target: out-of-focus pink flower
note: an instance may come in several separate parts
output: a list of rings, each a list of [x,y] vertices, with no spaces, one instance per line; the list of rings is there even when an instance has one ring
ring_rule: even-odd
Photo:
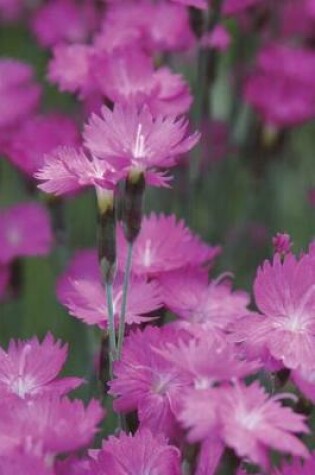
[[[49,154],[45,154],[43,167],[33,176],[42,183],[37,186],[42,190],[57,196],[76,191],[88,186],[94,186],[97,192],[113,190],[118,182],[123,173],[120,174],[111,168],[106,161],[100,160],[94,156],[89,157],[82,149],[76,149],[72,147],[58,147]]]
[[[151,473],[157,475],[180,475],[181,471],[180,464],[180,452],[176,447],[168,445],[166,440],[161,434],[153,435],[148,429],[140,429],[133,435],[128,435],[122,432],[118,437],[111,436],[104,442],[101,450],[97,452],[95,460],[91,462],[91,474],[96,475],[143,475]]]
[[[278,233],[273,237],[272,242],[274,248],[274,252],[279,254],[282,256],[286,255],[286,254],[290,253],[291,249],[293,243],[292,243],[290,235],[286,233]]]
[[[10,279],[10,270],[9,266],[3,265],[0,264],[0,299],[5,296],[6,292]]]
[[[115,379],[110,382],[110,393],[116,397],[114,404],[115,409],[124,413],[137,410],[140,422],[143,427],[147,427],[154,433],[163,433],[168,437],[172,439],[178,436],[178,426],[175,419],[175,415],[183,389],[187,386],[188,381],[182,373],[162,356],[155,352],[152,348],[160,348],[168,342],[174,342],[178,335],[170,328],[161,329],[149,326],[143,332],[137,331],[130,334],[125,340],[121,360],[114,363],[114,371]]]
[[[238,291],[232,292],[230,283],[219,283],[215,281],[208,283],[208,279],[203,274],[185,271],[185,274],[181,269],[176,271],[165,273],[159,277],[159,281],[161,288],[162,298],[166,306],[182,320],[178,324],[189,332],[197,336],[201,336],[206,332],[212,333],[219,330],[225,330],[230,323],[248,314],[248,307],[250,300],[248,294],[242,291]]]
[[[0,128],[14,126],[22,119],[23,119],[35,110],[39,103],[41,92],[40,86],[35,82],[32,69],[29,65],[14,59],[0,59]]]
[[[291,369],[309,369],[314,368],[315,354],[315,338],[314,334],[315,316],[315,274],[314,261],[311,255],[304,255],[298,260],[291,254],[286,255],[282,263],[281,258],[277,253],[271,264],[268,260],[258,270],[254,285],[254,291],[257,306],[264,315],[252,315],[244,318],[237,323],[239,340],[254,347],[267,349],[274,359]]]
[[[49,114],[47,115],[39,115],[26,120],[14,135],[12,141],[8,157],[10,161],[27,174],[31,176],[43,165],[44,159],[44,154],[51,152],[55,148],[62,145],[79,145],[79,134],[76,126],[72,119],[64,115],[58,114]]]
[[[22,451],[32,454],[51,456],[76,450],[89,444],[98,430],[97,426],[105,414],[99,402],[95,400],[90,401],[86,408],[80,400],[71,401],[65,397],[61,399],[55,396],[45,395],[25,401],[19,398],[11,398],[0,403],[0,455],[12,453],[14,451]]]
[[[87,1],[79,2],[75,0],[50,0],[37,9],[34,14],[31,23],[32,30],[41,46],[46,47],[50,47],[56,44],[64,41],[69,42],[82,42],[86,40],[91,32],[95,30],[98,23],[98,19],[94,2]]]
[[[94,50],[91,46],[83,44],[58,44],[53,49],[53,56],[49,63],[48,72],[48,77],[51,82],[58,84],[59,89],[63,92],[80,92],[81,97],[85,97],[87,93],[93,90],[92,81],[91,82],[90,59]]]
[[[225,51],[229,48],[231,41],[231,37],[229,31],[222,25],[217,25],[212,31],[204,34],[201,39],[201,46],[206,47],[212,48],[221,51]]]
[[[185,117],[179,118],[159,116],[154,118],[146,106],[139,111],[135,105],[123,105],[117,104],[112,112],[108,107],[102,107],[102,116],[92,115],[84,131],[85,146],[98,157],[105,160],[114,167],[120,168],[123,159],[130,173],[145,173],[146,181],[152,186],[166,186],[169,179],[163,173],[156,170],[176,166],[176,157],[189,151],[195,146],[200,137],[199,132],[187,135],[188,123]]]
[[[61,346],[60,340],[54,341],[52,336],[49,333],[41,343],[35,337],[30,340],[24,341],[17,341],[11,340],[7,352],[0,348],[0,393],[2,397],[7,395],[14,394],[18,396],[22,399],[46,393],[63,394],[73,389],[82,383],[82,380],[78,378],[65,378],[57,379],[58,374],[61,370],[65,362],[67,355],[67,345]]]
[[[44,461],[44,459],[35,455],[25,454],[16,452],[10,455],[0,456],[0,473],[7,475],[49,475],[54,475],[55,473],[48,463]]]
[[[188,267],[193,267],[197,268],[201,265],[211,263],[216,256],[220,253],[220,249],[217,245],[215,247],[205,243],[195,234],[186,227],[183,220],[178,221],[174,215],[166,216],[162,214],[158,215],[152,213],[143,219],[140,233],[134,245],[133,254],[133,264],[132,271],[138,275],[153,276],[157,277],[161,274],[168,271]],[[127,252],[127,245],[122,230],[119,226],[118,231],[118,256],[120,269],[124,268]]]
[[[292,36],[296,36],[308,39],[314,39],[315,15],[315,5],[314,0],[292,0],[283,3],[281,10],[281,14],[279,17],[281,35],[290,40],[292,40]]]
[[[2,210],[0,214],[0,263],[5,264],[18,257],[35,256],[41,256],[49,253],[52,245],[52,234],[49,217],[48,213],[44,207],[36,203],[21,203]]]
[[[136,39],[140,40],[144,48],[152,52],[186,50],[194,45],[195,39],[190,27],[188,11],[184,6],[168,2],[163,2],[153,3],[141,0],[129,3],[123,2],[110,5],[107,10],[105,22],[103,26],[105,32],[107,25],[123,31],[125,27],[130,38]],[[126,38],[125,33],[118,33],[120,38]],[[117,33],[116,35],[116,44],[117,42]],[[137,37],[135,32],[138,32]]]
[[[293,126],[315,117],[315,88],[313,80],[315,72],[315,56],[314,52],[305,48],[272,44],[265,47],[259,54],[256,70],[247,80],[244,91],[245,100],[251,104],[260,114],[265,122],[271,126],[280,127]]]
[[[106,299],[106,292],[101,283],[101,273],[94,254],[86,254],[82,255],[82,260],[80,265],[80,254],[77,254],[74,261],[74,265],[70,264],[69,270],[59,279],[57,293],[59,301],[69,309],[70,314],[81,319],[88,324],[92,325],[96,324],[102,328],[107,327],[108,313]],[[130,281],[126,314],[126,320],[127,324],[138,324],[151,318],[146,315],[162,306],[158,285],[154,282],[147,282],[144,278],[132,276]],[[123,285],[123,274],[118,274],[114,280],[113,289],[113,300],[114,314],[118,322],[121,304]]]

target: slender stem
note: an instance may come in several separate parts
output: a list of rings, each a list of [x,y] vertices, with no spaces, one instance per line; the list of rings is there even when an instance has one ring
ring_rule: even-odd
[[[113,376],[112,369],[112,364],[116,357],[116,348],[115,325],[114,319],[113,298],[113,287],[112,282],[105,281],[106,293],[108,313],[108,320],[109,342],[109,348],[110,370],[110,374],[111,380]]]
[[[129,283],[131,271],[132,262],[132,258],[133,242],[128,242],[128,248],[126,265],[123,286],[123,291],[121,309],[119,325],[118,339],[117,354],[117,358],[120,359],[123,342],[125,331],[125,321],[127,304],[128,290]]]

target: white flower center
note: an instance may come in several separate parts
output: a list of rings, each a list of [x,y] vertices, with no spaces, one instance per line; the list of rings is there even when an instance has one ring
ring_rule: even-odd
[[[145,243],[145,246],[143,256],[143,263],[146,267],[150,267],[150,266],[152,262],[152,243],[151,239],[147,239]]]
[[[133,153],[135,158],[143,158],[145,155],[145,140],[144,136],[142,132],[142,124],[138,124],[136,137],[135,144],[133,149]]]

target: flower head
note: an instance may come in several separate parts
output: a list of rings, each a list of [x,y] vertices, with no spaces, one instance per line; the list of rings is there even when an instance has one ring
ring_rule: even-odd
[[[180,457],[179,450],[173,446],[168,445],[164,437],[160,434],[154,436],[148,429],[140,429],[133,436],[121,432],[118,437],[111,437],[103,443],[102,449],[98,451],[94,461],[91,462],[92,473],[95,475],[145,475],[151,473],[157,475],[180,475],[181,471],[180,466]]]
[[[114,369],[115,378],[110,383],[110,393],[116,397],[114,404],[117,411],[126,412],[137,410],[141,425],[150,429],[155,433],[163,432],[167,437],[173,438],[178,435],[178,426],[175,419],[176,408],[179,402],[182,391],[186,386],[188,382],[184,375],[167,360],[152,348],[161,348],[165,343],[176,340],[178,334],[170,328],[160,329],[148,326],[143,332],[137,331],[130,334],[125,340],[121,360],[115,362]]]
[[[78,378],[65,378],[57,379],[58,374],[61,370],[67,356],[67,345],[62,346],[60,341],[54,341],[51,334],[47,334],[41,344],[36,337],[26,341],[17,341],[11,340],[7,352],[0,348],[0,393],[2,397],[8,395],[13,394],[23,399],[37,395],[50,393],[57,394],[62,394],[67,392],[81,384],[82,380]]]
[[[221,283],[216,281],[208,282],[207,275],[199,271],[191,270],[184,273],[180,270],[163,273],[159,278],[163,300],[166,306],[180,318],[179,325],[191,333],[197,336],[202,336],[205,332],[212,333],[218,330],[225,330],[230,323],[242,317],[248,313],[249,297],[247,293],[242,291],[236,291],[232,292],[230,282]]]
[[[45,255],[49,253],[52,243],[52,233],[48,214],[44,207],[36,203],[21,203],[0,211],[0,263],[4,264],[8,263],[17,257]]]
[[[106,327],[108,319],[106,296],[106,291],[102,285],[101,273],[97,262],[96,253],[94,254],[82,254],[82,261],[79,253],[75,258],[74,263],[59,280],[57,292],[58,298],[62,304],[66,306],[69,310],[70,314],[79,318],[91,325],[96,324],[102,328]],[[154,282],[147,282],[144,278],[131,276],[130,285],[127,304],[126,319],[127,324],[138,324],[146,321],[151,318],[148,314],[157,309],[162,305],[157,284]],[[123,290],[123,275],[119,273],[116,277],[113,284],[113,298],[114,314],[118,322]]]
[[[315,279],[314,262],[311,254],[303,255],[300,259],[296,259],[291,253],[285,256],[283,262],[277,253],[271,264],[268,260],[258,270],[254,285],[256,303],[262,314],[250,315],[237,322],[235,332],[239,337],[238,341],[242,341],[249,346],[259,348],[261,352],[267,350],[273,358],[288,368],[293,369],[303,368],[306,370],[314,367],[315,355],[315,336],[314,332],[315,316]]]
[[[173,167],[176,163],[176,157],[187,152],[192,149],[199,139],[199,135],[196,131],[193,135],[187,135],[188,121],[184,118],[158,116],[154,118],[147,107],[143,107],[139,111],[136,105],[123,105],[117,104],[112,112],[107,106],[102,108],[101,116],[92,115],[84,131],[85,146],[96,156],[107,161],[112,166],[119,169],[123,161],[128,172],[131,173],[144,172],[148,183],[155,186],[166,186],[168,179],[155,169]]]
[[[25,401],[19,398],[11,398],[7,401],[2,401],[0,405],[0,454],[7,454],[14,451],[22,451],[32,454],[51,456],[76,450],[89,444],[98,430],[97,426],[103,417],[103,411],[98,401],[92,399],[85,409],[81,400],[75,400],[71,401],[65,397],[61,399],[55,395],[45,395]]]
[[[138,275],[152,276],[157,277],[166,272],[171,270],[192,267],[197,267],[211,262],[220,252],[219,246],[212,246],[203,242],[199,237],[186,227],[183,220],[177,221],[174,215],[167,216],[162,214],[157,215],[152,213],[148,216],[143,218],[140,234],[135,242],[133,252],[133,263],[132,272]],[[119,226],[117,238],[119,253],[119,266],[123,270],[127,252],[127,243],[123,236],[122,230]]]
[[[113,190],[119,180],[121,175],[108,165],[108,163],[93,156],[89,157],[82,149],[77,149],[70,147],[59,147],[50,153],[45,155],[43,167],[33,176],[43,183],[37,186],[44,191],[58,196],[68,193],[77,191],[88,186],[94,186],[97,190]]]
[[[287,254],[291,251],[292,243],[290,235],[286,233],[278,233],[273,237],[272,242],[274,249],[275,253],[277,253],[283,256]]]
[[[0,59],[0,127],[7,127],[16,126],[17,123],[35,110],[39,102],[41,94],[41,89],[39,85],[35,83],[32,69],[29,65],[13,59]]]

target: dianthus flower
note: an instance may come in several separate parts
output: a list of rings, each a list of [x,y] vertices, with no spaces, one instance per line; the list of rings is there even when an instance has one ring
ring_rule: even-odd
[[[279,255],[275,256],[272,263],[266,261],[262,267],[258,269],[257,275],[254,284],[254,292],[257,306],[264,315],[249,316],[239,321],[237,333],[240,337],[239,341],[243,341],[247,344],[267,349],[274,358],[290,369],[302,368],[306,370],[314,367],[315,355],[315,277],[314,262],[311,255],[307,254],[298,259],[289,253],[282,262]]]
[[[89,156],[83,149],[79,149],[63,146],[65,147],[59,147],[44,156],[44,164],[33,176],[41,182],[38,186],[41,190],[58,196],[69,193],[78,191],[88,186],[93,186],[99,198],[107,192],[112,193],[121,175],[108,165],[106,161],[100,160],[94,156]]]
[[[54,467],[55,471],[55,475],[96,475],[90,469],[90,463],[89,459],[79,459],[75,456],[71,456],[63,460],[57,460]]]
[[[34,14],[31,23],[32,30],[35,35],[37,40],[42,47],[50,47],[65,41],[70,42],[76,42],[85,41],[90,33],[97,27],[97,15],[94,3],[89,1],[77,2],[74,0],[50,0],[38,8]]]
[[[53,56],[49,63],[48,72],[48,77],[51,82],[58,84],[60,91],[73,93],[80,92],[81,97],[85,97],[85,95],[93,90],[90,67],[90,59],[94,51],[91,46],[83,44],[58,44],[53,49]]]
[[[165,343],[175,341],[178,334],[170,328],[163,328],[147,327],[143,332],[139,331],[134,332],[125,338],[121,360],[114,363],[114,371],[115,379],[110,382],[110,393],[117,398],[114,402],[115,410],[125,413],[137,410],[141,426],[149,428],[154,433],[162,432],[169,438],[177,438],[179,429],[175,417],[176,408],[179,402],[182,391],[187,386],[188,381],[183,374],[162,356],[152,349],[161,348]]]
[[[152,213],[148,216],[143,218],[140,234],[134,244],[132,269],[133,273],[140,275],[153,276],[157,277],[163,273],[171,270],[189,267],[195,267],[212,262],[215,257],[221,252],[219,246],[212,246],[202,241],[199,237],[186,227],[183,220],[177,221],[174,215],[167,216],[162,214],[157,215]],[[127,253],[127,244],[124,238],[122,229],[119,226],[117,238],[119,253],[118,257],[120,269],[123,269]]]
[[[126,4],[126,2],[119,3],[115,2],[108,7],[104,25],[104,32],[109,24],[119,30],[124,30],[126,27],[130,39],[130,33],[133,29],[133,39],[135,39],[135,32],[138,31],[138,38],[143,45],[143,47],[151,52],[170,51],[186,50],[194,45],[194,37],[189,24],[189,17],[187,9],[182,5],[166,2],[153,3],[141,0]],[[125,33],[117,33],[120,37],[124,35],[126,39]]]
[[[284,127],[296,125],[312,118],[315,116],[315,90],[313,79],[315,72],[315,56],[314,52],[305,48],[271,44],[263,49],[259,54],[256,71],[249,78],[244,89],[245,100],[251,104],[257,110],[268,125],[278,127]]]
[[[272,242],[275,253],[277,253],[283,256],[287,254],[291,251],[292,243],[290,235],[286,233],[278,233],[273,237]]]
[[[180,270],[164,273],[159,277],[159,281],[161,288],[162,298],[165,305],[180,318],[178,324],[189,332],[197,336],[202,336],[205,331],[211,333],[217,330],[225,330],[230,323],[248,314],[249,297],[247,293],[242,291],[232,291],[230,282],[221,282],[213,281],[209,283],[207,276],[199,271],[187,271],[184,273]]]
[[[140,429],[133,435],[128,435],[122,432],[118,437],[109,436],[108,440],[103,442],[102,449],[98,451],[94,461],[90,462],[93,475],[142,475],[150,474],[159,475],[180,475],[181,471],[180,466],[180,451],[175,447],[167,444],[166,439],[160,434],[154,435],[147,429]]]
[[[43,164],[43,156],[59,146],[64,145],[72,146],[79,145],[79,134],[76,125],[69,117],[59,114],[48,114],[35,116],[25,121],[12,138],[12,143],[9,149],[8,156],[11,162],[28,175],[32,176]]]
[[[6,455],[15,451],[22,451],[32,454],[51,456],[68,452],[87,446],[92,440],[98,429],[97,426],[103,417],[104,413],[98,401],[92,399],[85,409],[81,400],[71,401],[65,397],[61,398],[50,395],[46,395],[26,400],[12,397],[8,400],[3,401],[0,405],[0,454]]]
[[[256,6],[257,5],[261,4],[264,0],[224,0],[223,5],[223,14],[226,15],[236,15],[241,13],[246,10]]]
[[[112,53],[96,52],[91,65],[94,87],[97,86],[102,93],[113,102],[117,102],[127,104],[133,101],[140,107],[146,104],[154,117],[160,115],[179,115],[187,112],[192,102],[192,97],[190,93],[188,85],[181,75],[172,73],[167,67],[160,68],[155,71],[152,58],[140,48],[133,45],[128,47],[116,48]]]
[[[126,168],[130,174],[144,173],[147,183],[154,186],[166,186],[169,180],[164,173],[156,170],[176,166],[176,157],[191,150],[199,140],[198,131],[191,135],[187,135],[188,122],[184,117],[180,118],[158,116],[154,118],[147,107],[143,107],[139,111],[135,104],[129,106],[116,104],[113,111],[104,106],[101,113],[101,118],[93,113],[85,128],[84,133],[85,145],[91,153],[108,162],[111,166],[120,169],[123,161]]]
[[[36,203],[21,203],[5,209],[0,212],[0,263],[4,264],[8,263],[14,259],[19,257],[34,256],[39,256],[48,254],[52,245],[52,233],[48,213],[44,207]]]
[[[278,400],[288,397],[285,393],[270,397],[260,385],[256,382],[249,386],[237,383],[233,386],[195,392],[195,399],[192,397],[185,400],[180,418],[183,424],[191,429],[189,437],[190,441],[202,440],[211,434],[221,438],[227,446],[232,447],[239,457],[248,457],[252,462],[256,463],[266,469],[268,465],[268,449],[273,449],[294,455],[304,457],[308,456],[307,448],[303,444],[294,434],[308,432],[304,416],[294,413],[291,408],[282,406]]]
[[[10,127],[14,126],[20,121],[35,110],[39,103],[41,92],[40,86],[35,82],[31,66],[22,62],[12,59],[0,59],[0,128],[5,127]]]
[[[47,393],[60,394],[66,393],[81,384],[82,380],[78,378],[65,378],[57,379],[58,374],[61,370],[65,362],[67,355],[67,345],[62,346],[60,340],[54,341],[51,334],[47,334],[41,344],[36,337],[26,341],[14,340],[10,341],[7,352],[0,348],[0,395],[4,396],[12,394],[16,395],[23,399],[29,397]]]
[[[207,389],[219,384],[242,378],[254,373],[258,367],[256,363],[243,361],[238,355],[235,347],[221,340],[214,338],[211,340],[208,335],[204,335],[202,339],[191,339],[187,341],[179,340],[176,344],[168,343],[163,347],[156,350],[161,356],[163,356],[179,370],[187,379],[195,389]]]
[[[68,308],[70,314],[81,319],[86,323],[91,325],[96,324],[102,328],[107,327],[108,315],[108,311],[106,299],[106,291],[102,285],[101,273],[95,254],[82,254],[82,261],[79,253],[74,260],[74,264],[70,264],[69,270],[59,279],[57,293],[59,301]],[[148,314],[162,306],[158,287],[155,282],[147,282],[144,278],[131,276],[126,313],[126,320],[127,324],[139,323],[144,322],[151,318]],[[123,275],[118,273],[113,284],[113,299],[114,315],[118,321],[120,311],[123,288]]]

